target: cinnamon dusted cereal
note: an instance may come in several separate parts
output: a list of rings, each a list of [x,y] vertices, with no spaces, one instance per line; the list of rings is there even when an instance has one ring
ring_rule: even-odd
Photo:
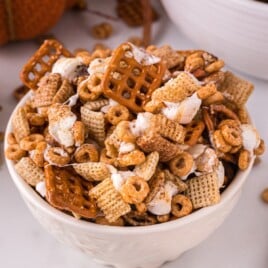
[[[92,52],[79,49],[73,56],[56,40],[45,43],[23,69],[22,78],[26,85],[32,88],[31,98],[18,108],[12,118],[12,132],[7,134],[8,147],[5,153],[6,157],[14,162],[18,174],[31,186],[36,186],[37,192],[41,183],[45,184],[46,193],[41,195],[51,205],[80,220],[87,219],[98,224],[122,226],[143,226],[167,222],[181,217],[185,217],[196,210],[219,203],[221,199],[221,193],[235,178],[237,170],[246,170],[255,156],[261,155],[265,151],[265,146],[256,129],[251,125],[246,111],[245,104],[253,89],[252,84],[222,69],[224,62],[208,52],[201,50],[177,51],[166,45],[162,47],[151,46],[144,50],[130,43],[124,43],[113,51],[106,48],[99,48]],[[40,61],[42,56],[49,56],[49,66],[42,65],[40,71],[33,69]],[[31,71],[34,79],[29,81]]]

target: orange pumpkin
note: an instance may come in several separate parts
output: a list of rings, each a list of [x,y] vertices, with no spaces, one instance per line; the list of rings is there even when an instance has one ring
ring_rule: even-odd
[[[13,0],[0,0],[0,45],[6,43],[10,41],[31,39],[46,32],[55,25],[62,15],[65,9],[74,6],[79,0]]]

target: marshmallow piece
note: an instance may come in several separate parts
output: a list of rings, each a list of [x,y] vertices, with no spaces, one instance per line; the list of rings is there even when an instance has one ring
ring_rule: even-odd
[[[164,104],[167,106],[161,110],[162,114],[166,116],[167,118],[171,120],[175,120],[181,104],[180,102],[177,103],[165,101]]]
[[[180,177],[180,179],[184,181],[185,179],[186,181],[189,176],[191,174],[195,172],[197,168],[196,163],[194,162],[190,171],[185,175]]]
[[[114,174],[118,172],[118,170],[112,165],[106,164],[106,165],[109,170],[111,174]]]
[[[119,191],[123,184],[125,183],[126,179],[124,178],[123,177],[121,174],[117,173],[114,173],[111,175],[111,179],[114,186],[117,191]]]
[[[41,181],[37,183],[35,187],[36,191],[44,198],[46,195],[46,189],[45,182],[43,181]]]
[[[147,207],[150,212],[155,215],[163,215],[167,214],[171,212],[171,205],[172,197],[178,193],[178,188],[174,183],[170,181],[166,181],[163,188],[162,186],[160,189],[153,199],[148,203]]]
[[[260,138],[258,133],[257,131],[252,125],[248,124],[242,124],[240,127],[242,131],[242,133],[243,147],[252,154],[253,154],[254,149],[255,149],[259,146],[260,142]]]
[[[115,173],[113,173],[112,172],[111,179],[116,190],[119,191],[122,186],[127,180],[129,177],[134,176],[135,176],[135,173],[134,173],[130,171],[119,171]]]
[[[146,130],[150,128],[151,122],[151,120],[153,116],[153,114],[148,112],[144,112],[146,113],[138,113],[138,115],[136,121],[131,122],[130,125],[130,129],[133,135],[137,137],[142,135]]]
[[[97,58],[91,61],[89,66],[87,70],[90,75],[94,74],[95,73],[105,73],[106,70],[108,65],[108,61],[109,61],[111,57],[107,58],[104,59],[102,58]]]
[[[35,150],[31,150],[30,152],[29,150],[29,156],[32,160],[35,156],[36,151]]]
[[[72,130],[72,128],[77,118],[75,114],[71,111],[71,108],[67,105],[63,105],[58,103],[53,105],[49,108],[48,114],[49,124],[48,130],[50,134],[58,143],[67,147],[74,145],[74,140]]]
[[[195,145],[189,148],[188,151],[193,157],[195,159],[200,156],[200,155],[204,153],[204,152],[207,147],[206,145],[202,144],[195,144]]]
[[[160,58],[146,52],[147,51],[142,48],[139,48],[131,43],[128,43],[131,45],[132,49],[132,53],[134,57],[135,60],[139,63],[143,65],[152,65],[157,63],[160,62],[161,59]]]
[[[77,92],[76,94],[72,95],[64,104],[68,105],[68,106],[72,107],[77,104],[77,102],[79,98],[79,96]]]
[[[219,161],[216,152],[211,148],[207,147],[202,154],[198,157],[197,157],[195,161],[197,170],[203,172],[210,173],[214,170],[217,165],[218,167]]]
[[[221,161],[219,161],[219,163],[215,171],[217,175],[218,179],[218,185],[220,189],[223,186],[224,182],[224,178],[225,172],[224,167]]]
[[[67,79],[70,81],[72,81],[77,75],[77,67],[83,64],[81,59],[77,57],[78,58],[69,58],[61,57],[61,58],[57,60],[53,66],[52,71],[52,73],[57,73],[61,74],[62,77]]]
[[[53,162],[49,156],[48,152],[49,148],[51,148],[50,144],[49,146],[48,144],[44,152],[44,160],[48,162],[51,166],[52,165],[58,166],[58,163]],[[55,147],[54,150],[54,152],[63,157],[68,157],[68,153],[64,151],[65,150],[59,147]]]
[[[112,99],[109,99],[109,104],[102,107],[100,111],[106,114],[107,112],[108,114],[108,110],[112,107],[117,105],[120,104]]]
[[[168,118],[172,120],[174,120],[180,123],[181,124],[186,124],[190,123],[195,116],[199,109],[202,102],[198,97],[196,92],[192,96],[188,97],[184,100],[183,101],[178,103],[168,102],[164,102],[166,106],[166,107],[161,110],[164,115]]]
[[[128,142],[121,142],[119,148],[118,152],[124,154],[124,153],[128,153],[134,150],[135,150],[136,146],[135,148],[135,144]]]

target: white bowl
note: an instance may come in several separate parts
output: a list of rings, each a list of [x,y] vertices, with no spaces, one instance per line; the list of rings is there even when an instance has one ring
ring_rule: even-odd
[[[202,0],[198,1],[194,0],[162,0],[162,3],[171,19],[178,28],[195,43],[200,47],[211,52],[225,60],[232,67],[240,71],[253,76],[264,79],[268,79],[268,4],[252,0]]]
[[[219,204],[209,207],[201,209],[185,217],[169,222],[151,226],[139,227],[116,227],[99,225],[76,219],[52,207],[35,192],[16,172],[12,161],[6,160],[8,169],[13,180],[22,197],[35,218],[38,220],[43,227],[60,241],[70,245],[82,251],[99,263],[111,265],[120,268],[152,268],[161,266],[164,262],[174,260],[184,252],[194,247],[207,238],[212,232],[216,230],[229,214],[239,199],[243,185],[252,167],[252,162],[248,169],[242,172],[239,172],[233,181],[223,193]],[[17,106],[13,114],[18,107],[22,106],[29,97],[29,92]],[[6,131],[8,133],[12,131],[11,120],[9,120]],[[5,148],[7,148],[7,134],[5,138]]]

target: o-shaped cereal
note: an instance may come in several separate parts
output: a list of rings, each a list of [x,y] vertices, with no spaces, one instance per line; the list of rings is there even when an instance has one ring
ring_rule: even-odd
[[[70,146],[68,147],[64,147],[64,149],[69,155],[73,155],[76,149],[76,147],[74,146]]]
[[[220,130],[216,130],[213,134],[213,141],[214,145],[216,148],[217,149],[222,152],[225,153],[229,152],[232,148],[232,146],[226,142],[224,138],[223,137],[222,132]]]
[[[110,56],[112,51],[109,49],[104,49],[99,48],[95,49],[91,55],[91,61],[97,58],[106,58]]]
[[[96,72],[96,73],[91,74],[88,81],[87,82],[87,86],[90,90],[90,91],[94,93],[100,94],[104,91],[103,90],[101,83],[104,75],[102,74],[104,73],[100,73]]]
[[[117,105],[110,107],[106,115],[107,120],[113,125],[117,125],[120,121],[123,121],[128,120],[129,116],[129,111],[125,106],[118,104],[120,105]]]
[[[117,166],[117,161],[115,157],[110,157],[107,155],[107,151],[104,147],[101,151],[100,158],[100,162],[102,162],[106,164]]]
[[[40,134],[30,134],[30,135],[22,139],[19,144],[20,144],[21,149],[22,149],[26,151],[30,151],[35,149],[38,143],[44,140],[44,136]]]
[[[82,81],[78,86],[78,90],[77,88],[78,94],[80,99],[85,102],[89,101],[93,101],[97,99],[98,99],[101,94],[101,92],[93,92],[88,86],[86,81]]]
[[[138,204],[142,202],[148,194],[150,190],[148,184],[143,178],[136,176],[132,176],[128,178],[125,184],[120,188],[120,192],[124,201],[130,204]]]
[[[135,204],[136,211],[140,213],[146,213],[147,209],[147,205],[146,204],[142,202],[143,203],[139,203]]]
[[[261,139],[260,142],[259,146],[255,149],[254,150],[254,154],[258,156],[263,154],[265,150],[265,144],[263,139]]]
[[[198,91],[197,89],[197,95],[199,99],[204,100],[208,98],[217,92],[217,89],[215,84],[214,83],[210,83],[206,85],[201,87]]]
[[[178,218],[185,216],[191,213],[193,209],[192,203],[190,199],[187,196],[179,194],[172,197],[171,210],[172,215],[173,215]]]
[[[89,65],[91,60],[91,56],[89,51],[82,49],[80,50],[76,50],[75,52],[75,56],[81,59],[82,61],[85,65]]]
[[[229,152],[230,154],[234,154],[238,152],[242,147],[242,145],[238,145],[240,146],[232,146],[232,148]]]
[[[46,161],[53,165],[58,166],[62,166],[67,165],[70,161],[71,160],[69,154],[61,148],[59,147],[49,147],[45,152],[44,157]]]
[[[99,158],[99,154],[96,148],[93,144],[84,144],[78,148],[77,149],[74,154],[74,159],[75,157],[76,162],[80,163],[89,162],[98,162]]]
[[[221,127],[221,132],[223,137],[226,142],[232,146],[238,146],[242,145],[242,136],[241,129],[238,127],[236,127],[229,125],[226,124]]]
[[[136,138],[133,134],[130,129],[130,122],[128,121],[121,121],[116,127],[115,131],[118,138],[121,141],[132,143],[135,143]]]
[[[142,163],[146,160],[146,158],[143,152],[137,149],[125,154],[119,154],[118,158],[117,156],[118,163],[120,167],[125,167],[134,165],[138,165]]]
[[[18,144],[17,143],[17,141],[13,132],[9,132],[11,133],[8,133],[7,137],[7,141],[8,145]]]
[[[31,155],[31,157],[33,161],[36,165],[40,167],[44,167],[44,153],[47,146],[47,143],[44,141],[42,141],[38,143],[34,151],[33,155]]]
[[[166,214],[162,215],[157,215],[156,218],[159,223],[163,223],[169,221],[170,217],[170,214]]]
[[[248,168],[250,161],[250,155],[249,151],[248,151],[244,149],[240,152],[238,159],[238,165],[239,169],[244,170]]]
[[[18,161],[19,160],[23,157],[26,156],[27,152],[24,150],[22,150],[18,144],[11,144],[11,146],[10,144],[5,152],[5,156],[9,159],[14,161]]]
[[[35,126],[43,126],[45,124],[46,120],[44,116],[40,114],[36,113],[27,113],[27,118],[30,124],[30,125]]]
[[[185,176],[191,171],[193,164],[194,163],[192,155],[186,152],[182,152],[169,162],[169,167],[172,173],[175,175],[180,177]]]

